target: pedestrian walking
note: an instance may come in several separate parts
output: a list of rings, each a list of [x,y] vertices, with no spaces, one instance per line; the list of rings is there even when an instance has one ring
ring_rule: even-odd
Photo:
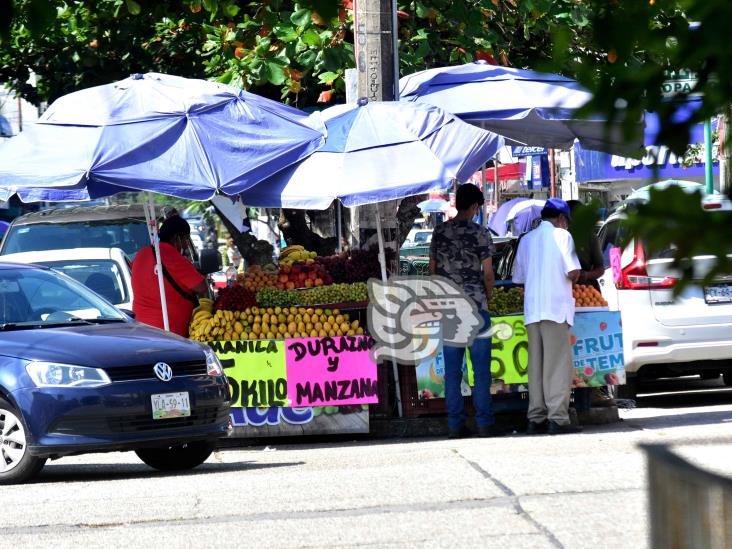
[[[573,284],[578,280],[581,269],[572,238],[567,229],[571,220],[570,208],[564,200],[550,197],[541,211],[541,222],[538,227],[524,236],[518,247],[514,267],[513,282],[525,285],[524,320],[528,332],[529,384],[528,434],[548,432],[552,434],[572,433],[581,431],[580,427],[571,425],[569,417],[569,404],[573,371],[572,354],[570,342],[570,326],[574,324],[575,305],[572,293]]]
[[[430,249],[429,274],[444,276],[462,288],[466,296],[475,302],[485,323],[486,330],[490,325],[488,306],[494,284],[492,258],[495,248],[489,231],[473,221],[482,207],[484,201],[482,192],[476,185],[464,184],[459,187],[456,194],[456,207],[458,212],[455,218],[439,225],[434,229]],[[469,347],[474,375],[473,402],[475,409],[475,418],[479,436],[496,436],[503,434],[496,426],[492,408],[491,385],[491,338],[476,338]],[[449,438],[460,438],[473,434],[466,426],[466,418],[461,386],[463,376],[462,367],[466,349],[446,345],[443,350],[445,362],[445,396],[448,415]]]

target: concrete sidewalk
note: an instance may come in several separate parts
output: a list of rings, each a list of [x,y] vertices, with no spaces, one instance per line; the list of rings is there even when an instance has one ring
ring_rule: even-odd
[[[588,427],[583,434],[533,437],[518,435],[495,439],[444,439],[334,440],[327,443],[267,441],[267,445],[220,451],[195,471],[181,475],[152,472],[131,454],[90,455],[63,459],[49,464],[36,484],[3,487],[3,520],[0,531],[3,546],[14,547],[251,547],[290,548],[310,547],[491,547],[646,548],[648,527],[645,456],[637,445],[642,442],[687,443],[696,461],[729,468],[728,448],[709,443],[731,439],[732,402],[723,404],[690,408],[647,408],[621,412],[622,423]]]

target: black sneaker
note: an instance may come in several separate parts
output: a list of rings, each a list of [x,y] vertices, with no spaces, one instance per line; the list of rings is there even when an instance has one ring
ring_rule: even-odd
[[[463,426],[458,429],[449,429],[448,434],[448,439],[459,439],[472,437],[475,434],[472,430],[465,426]]]
[[[478,426],[477,436],[483,438],[499,437],[504,436],[507,434],[506,430],[494,424],[486,426]]]
[[[552,435],[563,434],[573,434],[582,432],[582,427],[575,425],[569,424],[561,425],[553,421],[549,421],[548,434]]]
[[[548,430],[548,421],[545,420],[541,422],[536,422],[530,421],[528,425],[526,430],[526,434],[529,435],[546,434]]]

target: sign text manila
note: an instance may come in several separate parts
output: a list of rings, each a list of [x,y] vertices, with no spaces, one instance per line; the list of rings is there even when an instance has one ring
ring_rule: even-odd
[[[281,340],[229,341],[212,343],[212,347],[222,362],[231,385],[233,406],[245,407],[298,407],[366,404],[378,402],[378,387],[376,365],[371,359],[369,351],[374,342],[369,336],[346,336],[341,337],[306,338]]]

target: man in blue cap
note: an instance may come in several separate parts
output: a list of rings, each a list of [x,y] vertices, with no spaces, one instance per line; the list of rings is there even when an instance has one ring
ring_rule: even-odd
[[[574,324],[575,304],[572,292],[573,284],[577,282],[581,269],[572,237],[568,231],[571,216],[568,204],[563,199],[551,198],[546,201],[541,213],[541,222],[538,227],[524,236],[519,245],[514,265],[513,282],[525,285],[524,313],[529,342],[529,385],[528,434],[548,433],[557,434],[580,432],[580,427],[571,425],[569,417],[569,404],[573,371],[572,352],[570,342],[570,326]]]

